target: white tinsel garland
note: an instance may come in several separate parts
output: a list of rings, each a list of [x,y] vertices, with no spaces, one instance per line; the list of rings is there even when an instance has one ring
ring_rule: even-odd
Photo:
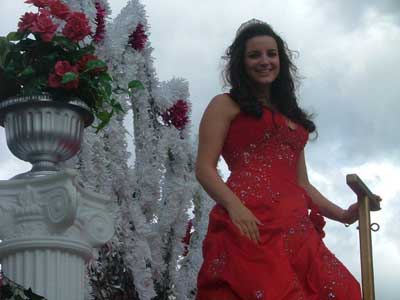
[[[154,113],[154,104],[152,100],[152,88],[157,85],[156,79],[150,78],[155,74],[149,74],[145,56],[151,54],[146,51],[142,53],[133,49],[129,42],[129,37],[139,24],[147,28],[145,12],[143,6],[137,1],[130,1],[114,21],[109,32],[109,39],[108,50],[109,63],[120,86],[126,86],[131,80],[138,80],[143,83],[144,89],[137,91],[132,99],[131,104],[134,120],[135,158],[134,176],[131,176],[131,186],[135,189],[131,192],[135,196],[129,204],[131,217],[135,227],[134,236],[127,243],[131,242],[131,246],[128,252],[127,257],[132,268],[136,287],[141,299],[149,299],[155,295],[152,278],[160,275],[163,263],[159,251],[160,245],[158,236],[152,229],[150,222],[157,214],[156,205],[160,195],[161,164],[157,157],[158,139],[156,117]],[[143,215],[142,211],[145,211],[146,219]]]
[[[114,216],[118,233],[108,245],[115,256],[123,252],[123,261],[131,272],[135,287],[141,300],[149,300],[156,296],[154,282],[160,286],[167,285],[175,295],[188,295],[195,281],[192,265],[197,266],[196,256],[191,244],[189,254],[182,262],[181,271],[177,272],[184,247],[182,241],[189,220],[188,211],[192,204],[191,200],[197,187],[193,173],[193,158],[190,142],[190,123],[182,130],[164,126],[161,115],[178,100],[185,100],[190,108],[187,82],[181,79],[173,79],[168,82],[159,84],[153,65],[152,49],[148,41],[142,51],[135,50],[130,43],[130,36],[141,24],[148,36],[148,28],[146,14],[143,6],[138,0],[131,0],[112,23],[108,25],[105,38],[99,45],[97,55],[106,61],[117,85],[125,88],[131,80],[139,80],[144,88],[135,92],[134,96],[130,99],[123,95],[118,96],[125,110],[132,109],[135,147],[135,165],[133,170],[128,167],[129,154],[127,150],[126,133],[123,123],[124,114],[119,116],[110,122],[109,127],[99,134],[95,135],[92,129],[87,130],[86,137],[79,157],[76,161],[81,171],[80,176],[85,185],[109,194],[117,205],[114,208]],[[92,29],[95,30],[96,2],[101,4],[110,14],[108,2],[104,0],[70,1],[74,10],[82,10],[90,16]],[[199,220],[195,221],[196,234],[201,238]],[[182,281],[182,272],[188,274],[186,281]],[[169,257],[164,256],[165,251],[169,251]],[[167,276],[169,283],[163,282]]]
[[[193,203],[194,201],[194,211],[193,228],[194,230],[191,237],[187,255],[181,262],[181,267],[179,271],[177,283],[177,300],[190,300],[195,299],[196,292],[197,276],[203,262],[202,249],[202,244],[208,228],[209,216],[210,209],[216,204],[207,194],[199,184],[194,192]]]
[[[179,130],[170,124],[170,127],[164,127],[162,133],[160,150],[164,151],[164,155],[159,155],[165,157],[165,172],[162,187],[162,198],[160,204],[160,213],[158,223],[158,231],[163,240],[163,256],[169,258],[166,262],[168,266],[167,273],[164,274],[164,284],[168,284],[174,297],[178,294],[177,288],[179,284],[178,273],[179,268],[178,263],[184,252],[184,247],[182,240],[185,235],[189,219],[188,210],[192,205],[191,201],[195,184],[195,180],[193,174],[193,160],[189,136],[190,130],[190,121],[184,127]],[[182,100],[186,102],[188,106],[188,117],[190,117],[190,105],[189,100],[188,85],[186,81],[181,79],[173,79],[167,82],[163,82],[159,91],[161,99],[160,104],[163,104],[163,112],[173,106],[178,100]]]

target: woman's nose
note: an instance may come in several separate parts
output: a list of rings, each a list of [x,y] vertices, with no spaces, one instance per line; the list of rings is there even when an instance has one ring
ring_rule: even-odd
[[[262,56],[261,54],[260,60],[261,58],[261,63],[263,64],[267,64],[269,63],[269,59],[268,55],[264,54]]]

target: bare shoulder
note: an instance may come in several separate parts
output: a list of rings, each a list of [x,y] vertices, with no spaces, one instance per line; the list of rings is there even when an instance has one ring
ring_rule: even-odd
[[[240,112],[238,105],[226,94],[222,94],[216,96],[211,100],[206,109],[201,120],[199,128],[199,138],[197,162],[196,166],[207,165],[216,166],[220,155],[233,118]]]
[[[219,94],[214,97],[210,102],[207,107],[205,114],[208,114],[217,115],[221,118],[231,120],[240,112],[240,108],[239,107],[228,94]]]

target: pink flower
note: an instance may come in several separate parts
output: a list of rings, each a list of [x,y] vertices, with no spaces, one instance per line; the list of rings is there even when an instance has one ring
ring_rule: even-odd
[[[19,32],[30,31],[33,26],[36,22],[38,14],[36,13],[26,12],[22,17],[21,15],[20,21],[18,24],[18,30]]]
[[[105,35],[105,21],[106,11],[104,7],[103,8],[99,2],[96,2],[95,5],[97,13],[96,12],[96,17],[95,22],[97,26],[96,29],[96,31],[93,37],[93,40],[97,43],[101,42],[104,39]]]
[[[81,41],[82,40],[91,33],[89,22],[85,14],[80,12],[74,12],[70,14],[66,24],[63,29],[62,33],[68,38],[75,42]]]
[[[25,3],[30,4],[32,4],[40,8],[44,8],[44,7],[48,6],[48,4],[49,0],[26,0]]]
[[[55,65],[54,70],[55,72],[50,74],[48,79],[48,83],[50,87],[54,88],[58,88],[61,87],[67,89],[74,89],[78,88],[79,84],[79,79],[77,75],[76,79],[65,84],[62,83],[62,77],[63,77],[65,73],[70,72],[74,73],[78,75],[78,67],[76,66],[71,66],[71,64],[67,61],[58,61]]]
[[[50,10],[51,14],[63,20],[67,20],[68,17],[70,13],[70,11],[69,7],[65,4],[58,0],[50,0],[49,5]]]
[[[31,31],[34,33],[40,33],[41,39],[46,42],[50,42],[54,36],[55,33],[58,27],[58,26],[53,23],[50,17],[48,12],[45,10],[41,10],[39,15],[37,17],[36,22],[33,23],[31,27]]]
[[[165,112],[163,113],[162,117],[164,121],[167,125],[172,125],[179,130],[183,130],[188,122],[189,120],[188,116],[188,112],[189,108],[187,102],[181,99],[180,99],[171,107]]]
[[[132,47],[134,49],[139,51],[143,50],[147,41],[147,35],[145,34],[144,27],[141,23],[139,23],[136,28],[134,32],[129,36],[129,43]]]

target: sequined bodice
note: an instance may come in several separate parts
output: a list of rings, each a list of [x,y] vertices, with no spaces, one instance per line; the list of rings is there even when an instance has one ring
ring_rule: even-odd
[[[295,176],[296,168],[296,163],[299,155],[308,139],[308,133],[302,126],[298,125],[294,128],[288,127],[288,120],[279,113],[271,111],[265,107],[262,119],[257,119],[240,112],[232,121],[223,148],[222,154],[231,172],[235,172],[246,169],[254,171],[269,172],[274,169],[280,173],[284,173],[290,176]]]
[[[257,198],[268,198],[266,202],[271,202],[278,201],[285,196],[285,191],[293,191],[293,189],[300,191],[300,195],[304,192],[297,184],[297,163],[299,156],[307,141],[308,137],[308,133],[301,125],[295,124],[295,128],[291,128],[288,124],[288,119],[278,112],[273,112],[264,107],[262,118],[258,119],[240,112],[232,121],[223,146],[222,155],[226,162],[231,172],[231,174],[227,181],[228,185],[245,203],[248,197]]]

